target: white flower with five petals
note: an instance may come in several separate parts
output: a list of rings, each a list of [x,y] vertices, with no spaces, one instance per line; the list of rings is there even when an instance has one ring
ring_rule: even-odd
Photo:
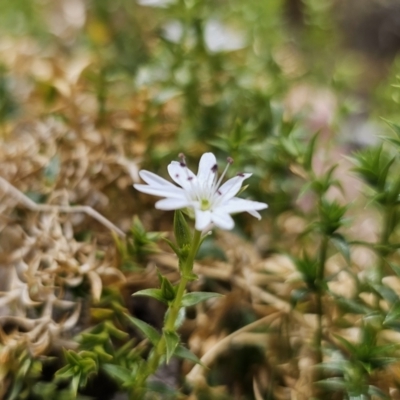
[[[213,225],[226,230],[234,228],[234,222],[230,214],[242,212],[247,212],[259,219],[261,218],[258,211],[267,208],[267,204],[235,197],[241,189],[243,181],[252,175],[248,173],[241,173],[222,184],[222,180],[229,166],[233,160],[228,158],[228,163],[222,175],[218,179],[218,166],[214,154],[205,152],[200,159],[197,177],[187,166],[183,155],[180,162],[172,161],[168,167],[169,175],[178,186],[151,172],[142,169],[139,174],[146,184],[135,184],[134,187],[141,192],[165,198],[156,202],[155,207],[162,210],[174,210],[186,208],[194,210],[195,219],[195,229],[201,231]]]

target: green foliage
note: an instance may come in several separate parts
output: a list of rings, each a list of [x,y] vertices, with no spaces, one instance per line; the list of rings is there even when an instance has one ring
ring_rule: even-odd
[[[13,97],[13,96],[10,90],[10,85],[9,78],[6,71],[5,67],[0,64],[0,124],[3,123],[9,119],[16,113],[17,109],[17,104]]]
[[[345,218],[343,218],[347,208],[347,206],[341,206],[338,202],[334,201],[330,202],[324,199],[322,199],[320,203],[319,211],[320,215],[320,220],[318,226],[322,233],[328,236],[332,236],[343,224]]]
[[[395,157],[391,157],[384,149],[382,144],[380,146],[372,148],[368,148],[355,154],[354,157],[354,163],[357,165],[354,169],[365,181],[368,184],[374,189],[379,192],[379,196],[383,190],[384,191],[386,187],[389,170],[395,159]],[[385,200],[378,197],[381,202]]]
[[[132,226],[125,240],[122,240],[115,235],[114,238],[121,262],[121,269],[128,271],[136,270],[142,268],[142,264],[147,256],[158,252],[159,250],[156,243],[165,236],[163,233],[155,232],[146,232],[139,218],[136,215],[133,219]]]
[[[182,303],[181,303],[183,307],[189,307],[195,305],[199,303],[215,297],[221,297],[223,296],[218,293],[202,292],[192,292],[184,295],[182,299]]]
[[[87,385],[88,379],[98,371],[98,366],[96,362],[96,354],[89,351],[81,351],[77,353],[71,350],[64,350],[64,356],[67,364],[64,367],[57,371],[55,377],[56,381],[63,380],[69,380],[71,384],[69,384],[71,393],[76,397],[79,388],[83,388]]]
[[[14,379],[11,386],[7,397],[9,400],[26,399],[28,398],[33,385],[40,375],[42,368],[42,364],[40,361],[33,358],[26,349],[17,349],[15,356],[15,360],[12,365],[8,366],[14,375]]]
[[[314,259],[305,253],[303,257],[295,260],[295,264],[298,270],[302,275],[304,281],[309,289],[313,291],[317,290],[318,286],[317,285],[319,263],[318,259]]]
[[[192,234],[189,227],[183,214],[180,210],[176,210],[174,214],[174,236],[177,243],[178,247],[181,251],[189,246],[189,248],[192,241]]]
[[[40,173],[40,182],[35,181],[35,172],[7,165],[3,173],[31,191],[32,198],[46,200],[48,188],[62,184],[74,200],[76,181],[65,170],[64,147],[74,138],[90,142],[88,132],[100,130],[108,149],[123,147],[123,159],[134,158],[154,172],[182,150],[193,156],[213,149],[221,160],[228,155],[235,159],[234,169],[253,173],[252,182],[244,195],[270,204],[268,216],[255,229],[244,216],[237,225],[237,232],[255,240],[265,258],[275,251],[290,255],[298,271],[295,284],[288,276],[273,276],[258,286],[257,279],[241,280],[240,267],[258,279],[258,263],[234,263],[234,276],[225,280],[206,277],[215,290],[227,290],[237,285],[251,295],[251,305],[267,310],[284,309],[276,326],[299,326],[299,312],[315,314],[318,326],[307,340],[280,336],[279,343],[291,357],[284,362],[290,366],[302,357],[297,351],[314,352],[318,364],[327,353],[332,362],[320,364],[325,374],[319,385],[351,399],[387,398],[374,379],[374,374],[387,371],[387,366],[397,361],[397,346],[378,339],[382,329],[400,330],[400,310],[397,291],[385,284],[386,275],[400,275],[399,259],[400,187],[399,165],[400,127],[398,119],[399,93],[380,93],[383,100],[372,112],[390,112],[392,134],[383,136],[385,143],[361,149],[353,155],[354,170],[367,185],[368,209],[372,208],[379,238],[370,242],[355,237],[348,216],[364,208],[332,200],[330,189],[345,186],[335,151],[365,144],[345,137],[339,145],[332,135],[344,117],[350,121],[365,112],[354,99],[360,94],[358,56],[338,47],[343,35],[335,27],[335,4],[328,0],[283,1],[236,0],[224,2],[176,0],[155,9],[130,0],[68,2],[50,7],[51,2],[15,0],[0,3],[1,49],[5,67],[0,67],[0,135],[16,135],[36,111],[39,124],[50,114],[66,124],[66,132],[56,140],[62,151],[54,153]],[[65,399],[79,398],[91,378],[103,370],[134,400],[146,394],[178,398],[177,390],[146,381],[164,361],[177,357],[199,364],[200,360],[182,345],[179,330],[189,312],[201,311],[186,308],[221,295],[210,292],[188,292],[187,285],[198,278],[191,269],[200,243],[204,244],[197,257],[212,263],[217,259],[232,264],[231,253],[213,238],[196,238],[182,212],[176,211],[173,224],[174,241],[166,240],[163,233],[147,232],[137,215],[125,239],[115,238],[119,266],[129,284],[148,263],[148,256],[160,252],[157,242],[164,238],[178,258],[180,279],[173,283],[158,271],[159,287],[136,291],[133,295],[152,297],[167,306],[162,334],[149,324],[130,315],[116,289],[112,289],[106,273],[103,277],[103,295],[98,307],[90,309],[89,327],[79,321],[76,351],[65,351],[65,365],[51,382],[43,381],[43,362],[25,349],[13,352],[9,365],[4,365],[8,399],[48,398]],[[282,377],[283,366],[272,357],[252,379],[251,390],[256,391],[259,376],[268,376],[268,393],[250,393],[249,397],[275,398],[274,385],[281,387],[294,378]],[[228,41],[230,28],[242,38],[237,49],[211,48],[206,32],[213,23],[223,28],[224,45]],[[343,271],[354,280],[354,294],[337,294],[330,286]],[[373,250],[378,258],[367,272],[357,259],[357,246]],[[361,323],[361,336],[354,343],[343,337],[330,335],[343,325],[353,328]],[[84,55],[90,62],[78,76],[72,78],[75,53]],[[9,34],[23,37],[26,33],[33,35],[29,43],[7,42]],[[131,325],[147,339],[139,344],[127,334]],[[298,218],[294,233],[282,225],[285,218]],[[248,398],[230,378],[220,385],[235,386],[235,397]],[[319,89],[333,96],[337,106],[318,98]],[[320,125],[322,103],[333,114]],[[32,71],[13,71],[14,65],[32,65]],[[43,83],[35,71],[49,69],[49,75]],[[35,301],[38,288],[30,286],[26,296]],[[35,306],[26,314],[38,317],[43,309]],[[18,223],[19,211],[3,220]],[[5,323],[5,331],[25,332]],[[34,63],[30,55],[36,45],[39,50]],[[83,8],[81,26],[74,14]],[[45,157],[45,144],[40,142],[39,155]],[[284,7],[298,5],[297,15]],[[57,302],[65,294],[57,285]],[[8,126],[22,115],[22,124]],[[103,192],[108,195],[111,184],[107,181]],[[37,272],[49,272],[40,262]],[[292,313],[286,306],[291,301],[296,310]],[[147,213],[146,204],[140,204],[140,212]],[[146,223],[156,222],[148,212]],[[35,274],[22,276],[29,283]],[[120,183],[111,167],[108,173]],[[130,125],[117,124],[126,117]],[[25,114],[23,100],[30,101]],[[84,108],[94,102],[98,109]],[[18,318],[25,312],[17,306]],[[299,91],[304,85],[311,93]],[[22,179],[15,171],[24,171]],[[44,186],[44,195],[36,189]],[[55,284],[46,282],[46,290]],[[27,241],[34,229],[30,227]]]
[[[133,296],[145,296],[154,298],[157,300],[166,304],[169,304],[175,299],[177,287],[173,285],[170,281],[157,270],[157,274],[160,284],[160,289],[147,289],[141,290],[133,294]]]
[[[171,358],[174,354],[177,347],[179,345],[180,339],[179,335],[175,332],[173,331],[169,331],[164,329],[163,331],[163,335],[165,340],[166,346],[166,361],[168,364]]]
[[[159,341],[161,336],[153,327],[146,323],[145,322],[133,317],[129,316],[127,316],[128,320],[136,327],[140,330],[143,335],[150,340],[151,343],[155,346],[157,345]]]

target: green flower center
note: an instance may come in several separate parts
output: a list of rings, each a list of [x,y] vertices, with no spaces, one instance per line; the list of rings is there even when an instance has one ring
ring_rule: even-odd
[[[207,199],[201,199],[200,204],[200,209],[203,211],[209,210],[210,206],[211,205],[209,200]]]

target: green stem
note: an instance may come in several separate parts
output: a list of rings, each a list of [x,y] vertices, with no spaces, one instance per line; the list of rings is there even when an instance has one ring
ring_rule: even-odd
[[[317,363],[322,363],[322,334],[323,326],[322,322],[324,310],[323,309],[323,299],[324,289],[323,284],[325,272],[325,266],[327,255],[328,246],[329,238],[324,235],[321,242],[317,275],[317,312],[318,324],[316,334],[317,361]]]
[[[181,306],[182,301],[186,288],[187,283],[192,279],[192,273],[195,257],[201,242],[201,232],[196,230],[195,230],[189,254],[181,269],[181,277],[175,297],[169,308],[168,315],[164,326],[163,331],[176,331],[175,326]],[[164,356],[166,348],[165,339],[163,335],[157,345],[150,355],[146,363],[141,371],[139,371],[135,386],[132,390],[130,398],[132,400],[137,400],[142,398],[144,393],[144,385],[150,375],[154,374],[159,366],[162,358]]]
[[[191,247],[188,257],[182,267],[182,274],[175,298],[169,310],[169,314],[165,325],[165,329],[171,331],[175,331],[175,323],[180,309],[183,296],[188,282],[191,278],[194,262],[194,260],[201,242],[201,232],[196,230],[195,231]]]
[[[383,248],[389,244],[390,236],[393,230],[393,222],[395,215],[394,216],[395,210],[395,206],[388,206],[385,211],[383,223],[383,228],[381,234],[380,243],[382,247],[380,251],[380,258],[378,266],[377,274],[376,279],[376,283],[380,284],[382,279],[384,275],[385,263],[386,265],[385,257],[387,254],[387,250]]]

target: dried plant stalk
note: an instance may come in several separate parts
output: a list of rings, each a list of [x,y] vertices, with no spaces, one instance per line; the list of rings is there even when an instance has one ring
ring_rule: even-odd
[[[6,180],[0,176],[0,187],[5,193],[9,193],[11,195],[21,204],[32,211],[39,212],[50,212],[52,211],[68,213],[77,213],[81,212],[86,214],[90,216],[106,227],[110,230],[116,233],[121,237],[125,237],[126,235],[123,231],[102,215],[91,207],[89,206],[64,206],[56,205],[38,204],[33,201]]]

